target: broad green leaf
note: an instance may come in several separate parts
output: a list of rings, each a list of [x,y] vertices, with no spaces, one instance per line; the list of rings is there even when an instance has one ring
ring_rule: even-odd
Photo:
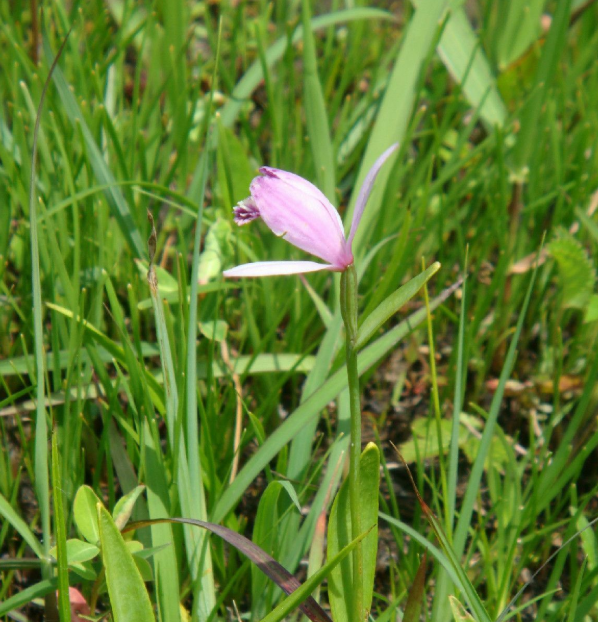
[[[233,256],[232,233],[231,222],[218,217],[215,222],[209,227],[204,240],[204,249],[199,257],[198,272],[198,284],[205,285],[211,280],[220,276],[224,265],[226,265]],[[249,181],[242,191],[235,191],[235,195],[231,199],[231,207],[244,198],[249,194]]]
[[[363,567],[363,606],[368,613],[371,606],[377,553],[378,521],[378,505],[380,466],[379,450],[375,444],[369,443],[361,455],[360,469],[361,524],[363,529],[372,530],[362,543]],[[352,591],[353,563],[352,557],[346,557],[331,573],[329,579],[329,600],[335,622],[346,622],[353,619],[354,604]],[[348,480],[344,481],[334,501],[330,515],[328,529],[328,559],[332,559],[340,551],[351,542],[352,531]]]
[[[216,321],[199,322],[199,330],[205,337],[211,341],[221,342],[225,340],[228,332],[228,324],[222,320],[214,320]]]
[[[498,33],[496,55],[498,62],[499,68],[503,69],[521,57],[525,52],[539,36],[541,27],[541,16],[546,0],[528,0],[524,3],[517,0],[512,0],[505,3],[506,9],[506,14],[501,21],[503,26]]]
[[[113,512],[114,521],[119,530],[122,530],[128,521],[133,511],[134,505],[139,497],[145,489],[145,486],[141,485],[135,487],[132,491],[122,497],[115,505]]]
[[[102,505],[97,504],[97,519],[99,527],[102,555],[111,607],[115,622],[155,622],[152,606],[142,578],[132,555],[129,551],[120,532],[114,523],[109,513]]]
[[[97,519],[97,504],[101,502],[93,490],[89,486],[85,485],[79,488],[75,497],[73,511],[74,509],[74,518],[77,526],[81,534],[86,540],[92,544],[98,544],[100,537]]]
[[[75,538],[66,541],[67,560],[69,564],[74,563],[78,563],[88,561],[96,557],[101,550],[94,544]],[[57,549],[58,548],[54,547],[50,550],[50,554],[54,557],[56,557]]]
[[[557,262],[564,308],[573,308],[585,310],[589,304],[596,282],[596,272],[593,264],[580,242],[573,235],[561,229],[557,236],[548,246],[548,250]]]
[[[252,541],[270,555],[276,558],[280,558],[279,543],[279,516],[278,509],[280,493],[284,490],[281,481],[272,481],[267,487],[260,499],[252,533]],[[272,600],[273,593],[267,577],[264,573],[260,571],[258,565],[252,564],[251,569],[252,603],[252,619],[260,619],[265,616]],[[289,484],[291,482],[283,482]]]
[[[588,302],[584,319],[584,323],[589,323],[598,320],[598,294],[592,294]]]
[[[178,281],[166,270],[158,266],[154,266],[158,279],[158,290],[161,295],[169,294],[174,292],[178,292],[179,288]],[[149,267],[148,261],[137,259],[135,262],[139,272],[143,279],[147,279],[147,275]]]
[[[363,347],[367,342],[378,330],[381,326],[412,298],[414,297],[419,290],[441,267],[440,263],[436,262],[423,272],[391,294],[375,309],[365,318],[359,327],[357,339],[357,348]]]

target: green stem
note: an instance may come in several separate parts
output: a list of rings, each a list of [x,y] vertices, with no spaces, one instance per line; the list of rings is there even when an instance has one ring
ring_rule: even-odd
[[[361,419],[359,377],[357,365],[357,351],[356,347],[357,337],[357,277],[355,269],[352,264],[341,275],[340,305],[346,333],[346,359],[350,405],[351,422],[349,488],[352,534],[352,539],[357,538],[361,533],[360,498],[360,466],[361,444]],[[353,593],[355,608],[352,618],[353,622],[364,622],[363,597],[363,565],[362,546],[360,542],[353,551]]]

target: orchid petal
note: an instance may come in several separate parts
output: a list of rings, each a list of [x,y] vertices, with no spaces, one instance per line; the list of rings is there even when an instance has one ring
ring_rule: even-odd
[[[272,261],[270,262],[257,262],[240,265],[223,272],[223,276],[230,278],[277,276],[299,274],[327,270],[334,270],[334,266],[308,261]]]
[[[356,203],[349,236],[347,241],[349,246],[351,245],[358,228],[361,219],[375,180],[382,166],[391,154],[398,148],[399,144],[395,143],[385,151],[375,162],[369,171],[360,189]]]
[[[264,175],[253,179],[250,188],[252,197],[258,207],[261,218],[272,231],[297,247],[328,262],[341,271],[354,260],[344,237],[342,222],[338,213],[322,192],[309,182],[296,175],[281,170],[265,167],[259,170]]]

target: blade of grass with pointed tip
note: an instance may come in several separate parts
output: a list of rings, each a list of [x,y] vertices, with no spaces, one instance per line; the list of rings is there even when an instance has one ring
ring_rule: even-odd
[[[29,213],[31,240],[34,342],[36,366],[36,385],[35,455],[35,490],[41,515],[43,556],[42,577],[48,581],[53,575],[49,560],[52,533],[50,512],[48,458],[47,452],[48,438],[45,403],[45,366],[42,313],[41,279],[36,199],[36,169],[38,136],[40,131],[41,115],[46,93],[53,75],[57,69],[57,63],[65,47],[70,31],[62,43],[56,56],[49,55],[47,59],[51,59],[49,72],[44,84],[36,116],[33,138],[30,181],[29,186]],[[45,615],[52,618],[56,616],[56,597],[52,591],[45,595]]]
[[[64,488],[62,484],[60,460],[57,438],[57,432],[55,429],[52,434],[52,477],[55,537],[57,552],[58,580],[58,605],[60,618],[61,622],[70,622],[71,618],[71,612],[69,592],[68,563],[66,537],[67,539],[65,516],[64,511],[63,492]]]
[[[411,112],[415,102],[417,84],[424,67],[424,62],[428,59],[447,5],[447,0],[421,0],[418,8],[411,19],[388,83],[359,171],[354,187],[359,189],[371,167],[379,156],[395,142],[401,142],[407,128]],[[383,193],[388,177],[392,171],[396,155],[392,155],[378,175],[375,187],[371,194],[354,241],[354,246],[359,256],[363,256],[373,227],[372,223],[378,221]],[[357,192],[353,192],[349,206],[347,218],[351,218],[357,199]]]
[[[504,125],[507,117],[507,109],[497,88],[496,81],[480,42],[474,32],[464,9],[460,8],[452,12],[443,32],[437,50],[445,66],[452,76],[461,86],[463,92],[472,106],[479,109],[480,115],[485,124],[490,128]]]
[[[19,609],[35,599],[42,598],[48,594],[55,591],[57,587],[57,579],[43,580],[30,587],[26,588],[0,603],[0,616],[4,616],[11,611]]]
[[[407,283],[388,296],[384,301],[365,318],[359,327],[357,339],[357,349],[362,348],[367,342],[379,329],[391,317],[412,298],[416,295],[419,290],[440,268],[440,263],[436,262],[423,272],[412,279]]]
[[[333,204],[335,192],[335,165],[326,107],[322,88],[318,74],[316,48],[314,35],[310,27],[311,18],[310,9],[310,0],[303,0],[302,5],[303,40],[303,69],[304,101],[307,129],[319,187]]]
[[[250,484],[260,472],[301,429],[320,413],[322,409],[347,386],[347,371],[342,367],[324,383],[285,420],[267,439],[241,470],[234,481],[224,492],[214,507],[211,518],[212,522],[220,522],[234,507]],[[420,309],[361,351],[358,356],[359,373],[362,374],[384,356],[403,338],[408,334],[426,318],[426,309]],[[445,290],[431,302],[430,307],[434,309],[444,302],[461,284],[461,280]]]
[[[515,173],[521,176],[529,164],[533,152],[537,147],[537,135],[542,126],[539,122],[543,117],[542,111],[548,91],[554,79],[558,72],[557,68],[561,54],[567,42],[566,35],[569,24],[569,18],[572,0],[562,0],[557,3],[555,12],[535,77],[531,93],[519,116],[521,127],[512,156],[512,165]]]
[[[158,292],[158,283],[153,264],[156,234],[151,216],[148,212],[152,225],[152,233],[148,243],[150,259],[150,268],[147,275],[156,321],[157,336],[160,352],[166,402],[166,418],[169,443],[173,452],[178,452],[179,458],[177,462],[178,496],[182,512],[187,518],[193,518],[202,511],[190,482],[189,461],[183,427],[176,424],[179,411],[179,399],[177,381],[163,303]],[[205,584],[205,591],[198,590],[199,598],[194,603],[194,610],[201,619],[205,619],[211,612],[215,599],[213,592],[213,580],[208,541],[194,530],[190,529],[188,525],[184,525],[185,544],[190,571],[194,586]]]
[[[33,551],[37,555],[40,560],[44,559],[45,554],[44,550],[25,521],[19,516],[11,505],[1,493],[0,496],[0,515],[14,528]]]
[[[155,622],[152,606],[145,585],[132,555],[126,545],[121,534],[115,525],[109,512],[99,503],[97,507],[102,556],[111,607],[115,622]]]
[[[124,237],[128,242],[134,255],[140,258],[146,258],[146,251],[139,231],[129,207],[112,173],[108,167],[84,118],[73,94],[62,72],[58,67],[53,74],[53,79],[68,117],[74,128],[80,127],[84,138],[89,157],[89,160],[99,184],[106,187],[104,194],[114,216]],[[53,58],[52,52],[46,31],[43,28],[43,48],[47,59]]]

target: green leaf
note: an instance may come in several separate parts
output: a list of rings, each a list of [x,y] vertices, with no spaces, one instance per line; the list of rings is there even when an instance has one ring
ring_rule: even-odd
[[[145,489],[144,484],[136,487],[130,492],[121,498],[115,505],[113,512],[113,517],[116,525],[120,531],[124,528],[130,517],[133,511],[134,505],[139,497]]]
[[[584,323],[589,323],[598,320],[598,294],[592,294],[588,302],[584,319]]]
[[[367,342],[378,330],[381,326],[412,298],[414,297],[419,290],[441,267],[440,263],[436,262],[423,272],[391,294],[375,309],[363,320],[358,330],[357,342],[356,346],[358,349],[364,346]]]
[[[39,559],[44,559],[44,553],[40,544],[29,527],[21,517],[16,513],[14,509],[2,494],[0,494],[0,516],[3,516],[21,536],[26,543],[30,546]]]
[[[205,337],[211,341],[221,342],[225,340],[228,332],[228,324],[222,320],[214,320],[216,321],[199,322],[199,330]]]
[[[380,464],[379,450],[375,444],[369,443],[360,457],[360,479],[361,523],[362,527],[368,529],[373,526],[372,530],[362,543],[363,565],[363,607],[369,612],[372,600],[377,551],[378,496],[379,492]],[[329,598],[334,622],[345,622],[353,618],[350,612],[354,610],[352,595],[353,559],[347,556],[331,573],[329,579]],[[337,553],[350,543],[352,531],[348,480],[345,480],[336,497],[331,510],[328,528],[328,558],[332,559]]]
[[[102,555],[104,565],[109,596],[115,622],[155,622],[152,606],[142,578],[134,559],[108,511],[98,502],[97,507],[97,519],[99,527]]]
[[[197,270],[198,274],[198,283],[205,285],[211,280],[221,275],[223,266],[229,263],[229,259],[233,257],[232,235],[231,222],[218,217],[215,222],[209,227],[204,240],[204,248],[199,258],[199,262]],[[231,207],[244,198],[249,192],[249,182],[247,182],[242,191],[235,191],[235,195],[230,198],[231,203]]]
[[[556,237],[548,246],[548,250],[557,262],[564,308],[575,308],[584,310],[588,307],[596,282],[596,273],[593,265],[581,243],[573,235],[561,229]]]
[[[474,618],[471,615],[463,606],[453,595],[449,595],[449,600],[451,609],[455,622],[475,622]]]
[[[451,544],[444,531],[440,522],[421,497],[413,481],[414,488],[424,515],[431,525],[435,534],[439,541],[442,549],[460,583],[459,587],[462,589],[473,611],[478,622],[492,622],[492,621],[479,596],[462,566]]]
[[[421,72],[425,70],[424,64],[430,60],[430,53],[447,7],[447,0],[420,0],[419,6],[410,20],[402,41],[401,47],[386,87],[385,92],[352,193],[347,218],[352,216],[359,191],[369,170],[377,158],[395,142],[401,143],[405,135],[417,94],[418,84]],[[393,163],[397,160],[394,154],[380,172],[364,213],[353,244],[353,249],[359,249],[362,257],[371,232],[375,230],[373,224],[379,220],[383,194],[389,176],[393,170]]]
[[[96,545],[100,539],[99,529],[97,519],[97,504],[101,502],[93,490],[89,486],[85,485],[79,488],[75,497],[73,509],[75,522],[81,534],[89,542]]]
[[[158,279],[158,290],[160,295],[171,294],[174,292],[178,292],[179,288],[178,281],[166,270],[159,266],[153,265]],[[147,279],[147,275],[149,268],[149,264],[147,260],[143,260],[137,259],[135,263],[141,276],[145,279]]]
[[[66,546],[67,558],[69,565],[73,563],[78,563],[88,561],[96,557],[101,550],[96,545],[77,539],[70,539],[66,541]],[[57,551],[57,547],[55,546],[50,550],[50,554],[54,557],[56,557]]]

